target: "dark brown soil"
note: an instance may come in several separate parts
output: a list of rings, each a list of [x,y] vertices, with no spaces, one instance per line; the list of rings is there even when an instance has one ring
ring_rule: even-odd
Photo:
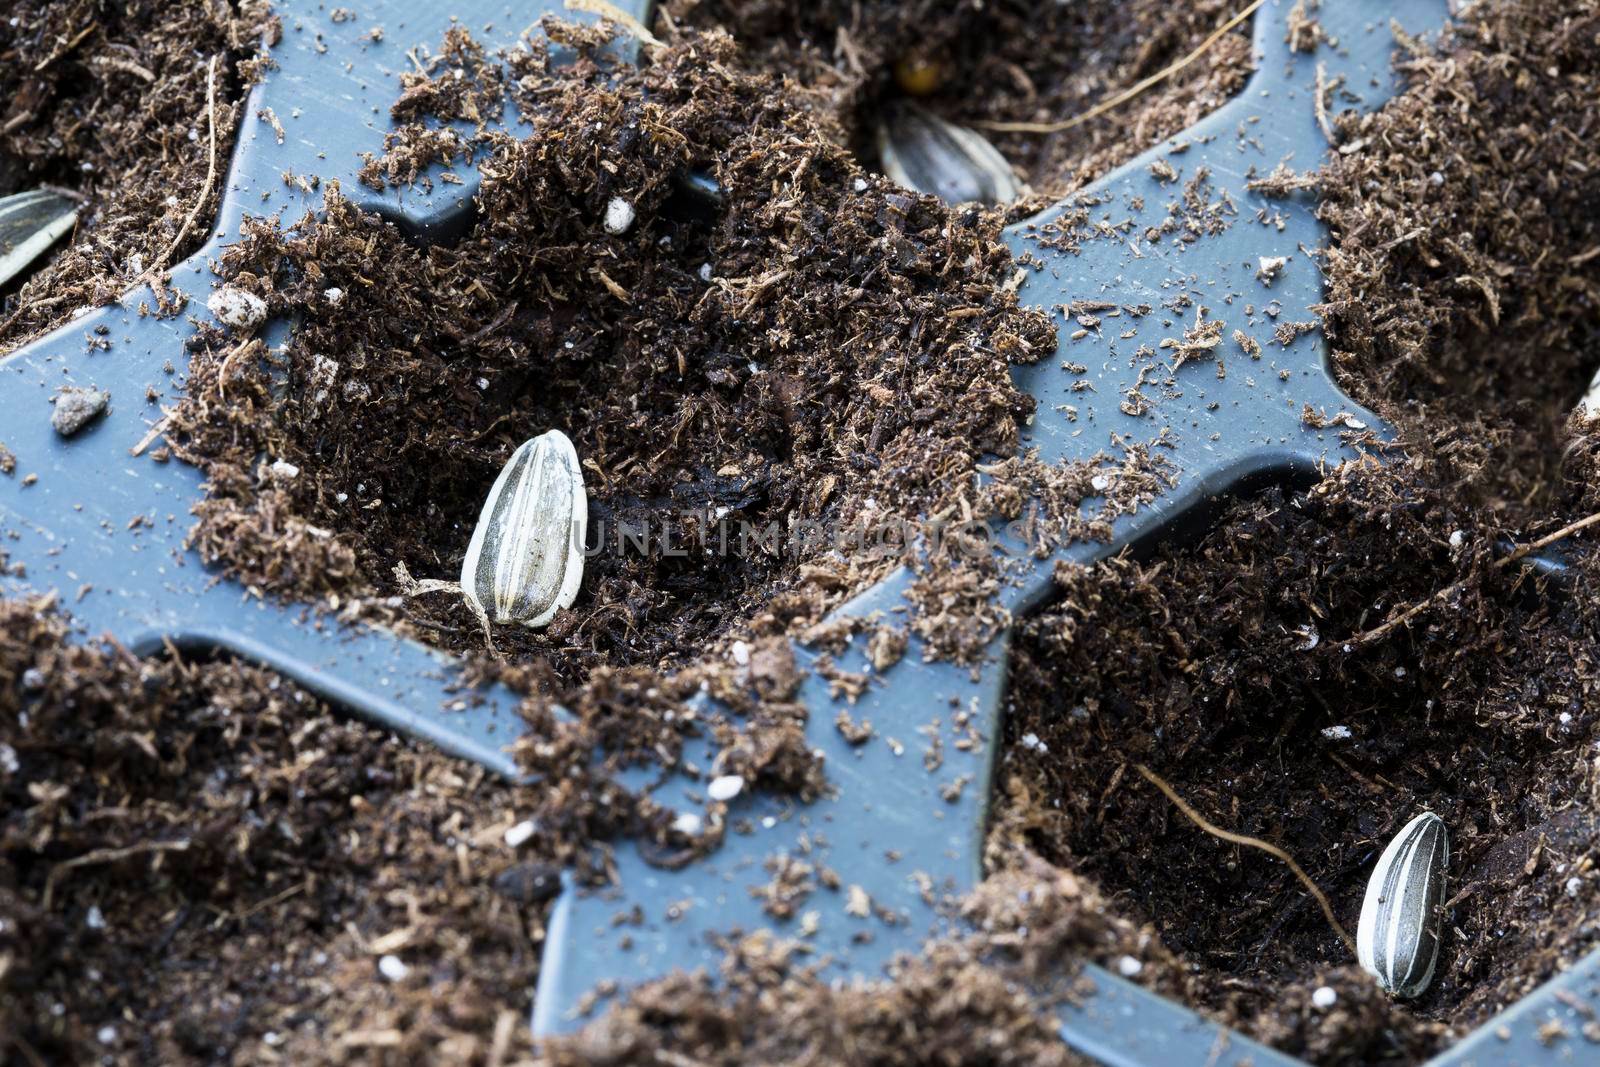
[[[1140,0],[1124,3],[1035,3],[1024,0],[912,0],[902,3],[863,4],[832,0],[799,5],[778,0],[674,0],[666,6],[677,24],[727,28],[745,46],[748,62],[758,69],[784,73],[822,96],[866,161],[875,159],[875,118],[885,100],[913,91],[928,106],[953,121],[970,125],[993,121],[1056,123],[1079,116],[1107,97],[1150,76],[1196,48],[1239,7],[1227,0],[1172,4]],[[1195,62],[1132,104],[1071,128],[1046,134],[985,131],[1038,195],[1034,203],[1056,199],[1208,114],[1240,89],[1252,70],[1248,19]]]
[[[1019,310],[1003,286],[1013,268],[998,240],[999,217],[894,193],[840,146],[863,138],[862,109],[885,93],[894,59],[911,46],[900,17],[866,27],[881,53],[842,48],[831,66],[812,55],[801,25],[730,19],[742,50],[710,30],[618,78],[595,62],[549,71],[541,56],[516,56],[508,72],[460,34],[447,41],[442,58],[474,73],[465,83],[413,75],[394,114],[410,124],[362,180],[408,181],[420,160],[461,154],[419,119],[489,113],[493,87],[515,83],[521,112],[541,132],[585,129],[584,138],[537,136],[518,143],[485,133],[484,223],[457,246],[420,250],[331,197],[326,216],[287,235],[263,229],[225,258],[223,273],[306,321],[277,367],[219,334],[197,355],[189,399],[178,416],[183,455],[205,466],[214,486],[196,534],[202,552],[245,580],[282,593],[338,597],[454,651],[483,650],[483,637],[457,597],[410,600],[397,620],[388,598],[414,578],[454,577],[485,489],[516,444],[553,426],[568,432],[586,463],[594,544],[581,601],[541,634],[500,627],[496,648],[514,659],[539,656],[569,685],[602,662],[678,667],[732,634],[799,631],[895,563],[894,552],[850,552],[807,532],[896,528],[958,505],[980,455],[1010,453],[1031,402],[1010,386],[1008,363],[1034,359],[1053,344],[1044,316]],[[1103,81],[1145,73],[1209,24],[1147,3],[1128,16],[1074,6],[1076,22],[1056,29],[1085,50],[1049,59],[1049,83],[1089,94]],[[922,14],[940,48],[959,40],[1016,41],[1024,12],[959,5]],[[1200,65],[1129,110],[1149,141],[1173,131],[1197,105]],[[1100,172],[1146,143],[1124,135],[1095,149],[1106,127],[1087,126],[1056,148],[1088,153],[1072,181]],[[688,201],[680,182],[689,168],[712,174],[725,194],[714,211]],[[639,220],[622,236],[601,227],[611,197],[626,199]],[[305,473],[289,486],[262,474],[261,457],[286,460]],[[1238,48],[1224,44],[1206,60],[1244,76]],[[626,532],[650,528],[650,551],[618,551]],[[287,396],[268,403],[268,381],[287,379]],[[331,286],[351,295],[336,307],[321,296]],[[1016,101],[1002,95],[991,106],[1014,115]],[[741,551],[741,538],[775,546]]]
[[[243,578],[289,594],[385,597],[406,587],[392,573],[398,564],[418,578],[454,577],[487,488],[516,445],[554,426],[568,433],[584,462],[595,542],[580,602],[542,633],[501,626],[495,642],[511,658],[544,657],[567,683],[599,664],[681,665],[737,625],[770,631],[809,620],[893,561],[845,560],[828,541],[794,547],[789,535],[800,523],[824,530],[920,516],[966,481],[983,452],[1010,452],[1031,402],[1011,386],[1007,365],[1053,349],[1053,328],[1001,287],[1012,271],[996,218],[897,193],[864,173],[831,138],[828,121],[767,77],[736,72],[732,42],[715,34],[691,40],[617,80],[591,61],[548,73],[541,58],[524,57],[512,75],[532,86],[518,100],[537,133],[523,142],[494,136],[481,200],[486,221],[456,246],[419,250],[330,194],[327,215],[286,234],[264,224],[224,256],[223,274],[305,320],[277,365],[232,356],[238,339],[211,336],[197,355],[179,421],[183,454],[203,464],[215,485],[196,536],[203,552]],[[483,638],[458,596],[410,600],[413,621],[426,638],[451,649],[483,649]],[[712,219],[684,204],[675,182],[696,165],[714,173],[725,199]],[[602,227],[612,197],[631,204],[638,220],[621,236]],[[260,474],[260,456],[293,462],[303,473],[287,486]],[[623,527],[649,529],[649,552],[618,547]],[[740,551],[744,530],[775,535],[770,550]],[[313,526],[337,535],[298,537],[286,552],[279,531]],[[286,379],[286,395],[269,400],[272,378]],[[330,286],[349,294],[335,306],[322,296]]]
[[[519,856],[502,842],[504,829],[538,812],[538,791],[506,788],[480,770],[404,744],[326,708],[274,675],[236,663],[141,662],[113,647],[68,644],[61,625],[42,604],[0,603],[0,1061],[21,1064],[92,1062],[160,1063],[334,1061],[380,1055],[406,1059],[484,1060],[495,1041],[526,1051],[525,1002],[536,969],[542,907],[556,872],[535,859],[551,850],[543,833]],[[406,961],[407,977],[388,982],[377,968],[385,954]]]
[[[1054,350],[1049,323],[1014,306],[998,217],[898,193],[870,172],[873,109],[912,86],[957,121],[1065,119],[1189,51],[1233,9],[1226,2],[799,4],[675,0],[655,28],[672,43],[635,74],[483,55],[461,34],[440,51],[471,78],[410,77],[397,118],[471,114],[502,83],[537,131],[527,142],[480,136],[486,219],[456,246],[419,249],[338,198],[291,233],[263,223],[225,257],[224,274],[305,323],[278,361],[215,330],[202,336],[175,442],[215,483],[195,533],[207,556],[274,593],[343,604],[458,652],[488,651],[469,613],[448,595],[389,602],[414,577],[454,578],[484,491],[516,443],[556,426],[578,443],[597,528],[648,518],[688,554],[604,552],[591,560],[581,600],[542,634],[497,627],[495,670],[531,696],[527,764],[561,785],[518,788],[345,719],[266,672],[232,662],[138,662],[116,648],[70,643],[49,605],[0,604],[0,1056],[25,1062],[503,1062],[531,1057],[525,1025],[547,904],[561,865],[599,879],[617,834],[665,838],[667,816],[606,780],[617,761],[675,750],[686,729],[758,735],[751,777],[803,796],[823,786],[797,731],[783,670],[740,691],[698,657],[716,643],[799,632],[892,561],[820,546],[708,554],[696,540],[723,523],[845,525],[956,508],[983,453],[1010,454],[1030,403],[1009,385],[1008,366]],[[1565,544],[1578,578],[1555,590],[1495,561],[1499,541],[1530,539],[1595,509],[1600,430],[1569,413],[1600,354],[1594,116],[1597,17],[1592,0],[1495,5],[1436,55],[1411,57],[1413,88],[1376,118],[1340,126],[1347,153],[1309,183],[1334,231],[1325,322],[1348,388],[1402,425],[1407,460],[1342,471],[1308,494],[1239,503],[1201,545],[1060,575],[1061,599],[1022,629],[989,882],[967,905],[977,933],[906,963],[895,981],[835,991],[759,940],[732,952],[721,991],[681,975],[646,989],[547,1058],[557,1062],[1073,1063],[1052,1037],[1048,994],[1071,993],[1070,960],[1139,958],[1141,980],[1316,1063],[1417,1060],[1592,946],[1596,661],[1592,541]],[[106,6],[44,5],[0,36],[0,125],[0,188],[46,180],[84,191],[94,208],[0,329],[3,348],[128,285],[169,245],[204,178],[206,57],[220,54],[219,132],[230,139],[265,17],[257,8]],[[1396,1005],[1362,976],[1298,883],[1270,857],[1208,839],[1131,770],[1146,763],[1215,823],[1276,842],[1299,858],[1351,927],[1373,854],[1400,823],[1425,806],[1447,819],[1455,854],[1445,960],[1425,998]],[[1170,81],[1109,116],[1055,134],[993,134],[1040,194],[1069,190],[1203,115],[1249,74],[1243,28]],[[940,575],[922,626],[952,656],[992,618],[984,573]],[[461,145],[411,126],[364,177],[398,183]],[[1036,472],[1021,459],[980,511],[1041,488],[1066,509],[1082,494],[1072,472]],[[676,717],[702,680],[744,713],[701,725]],[[698,166],[723,186],[715,209],[684,195],[678,178]],[[625,234],[601,225],[612,196],[637,212]],[[1405,626],[1358,637],[1445,589]],[[303,471],[287,482],[262,470],[277,458]],[[579,720],[560,728],[548,713],[559,697]],[[1320,984],[1338,992],[1331,1011],[1310,1003]],[[513,849],[504,832],[527,821],[534,833]]]
[[[1520,4],[1477,6],[1442,53],[1419,50],[1399,64],[1413,87],[1381,112],[1359,121],[1345,116],[1338,136],[1347,147],[1321,176],[1322,214],[1332,228],[1325,321],[1343,383],[1358,398],[1376,407],[1406,430],[1406,452],[1427,471],[1430,482],[1487,507],[1508,529],[1570,516],[1574,496],[1594,493],[1578,471],[1561,472],[1569,414],[1600,365],[1600,218],[1600,178],[1590,140],[1597,118],[1593,103],[1600,76],[1594,40],[1600,19],[1592,3],[1566,3],[1537,9]]]
[[[210,147],[206,108],[211,57],[216,57],[216,122],[218,159],[228,159],[248,87],[261,74],[261,42],[277,30],[264,1],[246,0],[237,4],[100,3],[93,0],[12,0],[0,16],[0,196],[49,183],[84,198],[75,234],[29,276],[0,288],[0,353],[60,323],[81,307],[114,302],[148,270],[180,261],[203,243],[222,194],[218,182],[201,205]],[[185,218],[193,211],[197,220],[180,246],[173,247]]]
[[[1002,835],[1092,879],[1131,917],[1153,923],[1166,946],[1197,967],[1193,998],[1246,1030],[1323,1063],[1421,1058],[1593,946],[1581,931],[1600,904],[1592,869],[1600,825],[1592,815],[1594,650],[1600,631],[1592,606],[1512,572],[1491,570],[1482,541],[1451,550],[1448,531],[1483,515],[1439,501],[1415,475],[1355,470],[1306,497],[1268,499],[1238,508],[1195,551],[1170,551],[1151,561],[1060,572],[1063,602],[1026,624],[1008,724],[1010,791],[1029,805],[1001,819]],[[1309,992],[1355,962],[1287,867],[1261,853],[1208,838],[1133,771],[1146,764],[1215,824],[1276,843],[1298,859],[1352,931],[1375,855],[1404,822],[1425,808],[1442,815],[1452,835],[1450,932],[1437,980],[1418,1002],[1391,1005],[1329,1042]],[[1466,575],[1464,589],[1402,631],[1369,643],[1358,638],[1392,609],[1426,597]]]
[[[1441,54],[1419,53],[1405,63],[1413,87],[1378,115],[1340,129],[1345,144],[1366,141],[1316,178],[1333,231],[1326,322],[1347,387],[1401,425],[1407,460],[1387,467],[1348,469],[1308,493],[1237,505],[1198,547],[1168,549],[1152,560],[1060,572],[1061,602],[1025,625],[1008,725],[1011,807],[998,824],[997,848],[1025,845],[1095,881],[1128,917],[1151,922],[1190,968],[1194,1003],[1314,1063],[1423,1059],[1595,946],[1597,821],[1594,772],[1597,611],[1588,590],[1600,558],[1587,534],[1562,543],[1573,575],[1555,587],[1494,563],[1498,544],[1544,534],[1594,511],[1594,423],[1570,413],[1600,361],[1592,252],[1599,247],[1597,159],[1580,132],[1592,127],[1599,21],[1592,4],[1568,4],[1560,12],[1503,4],[1465,26]],[[1426,808],[1442,815],[1453,838],[1444,958],[1433,986],[1416,1002],[1388,1003],[1359,972],[1311,898],[1278,860],[1207,837],[1134,771],[1145,763],[1216,825],[1273,842],[1297,857],[1352,930],[1375,855],[1405,820]],[[1326,1013],[1310,1005],[1311,990],[1326,983],[1341,997]],[[1382,626],[1414,604],[1426,605],[1404,626]]]

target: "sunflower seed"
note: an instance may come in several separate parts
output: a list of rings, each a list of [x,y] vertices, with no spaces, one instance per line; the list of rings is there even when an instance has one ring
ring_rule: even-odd
[[[518,622],[535,629],[549,624],[556,612],[574,603],[582,578],[587,520],[587,504],[580,465],[572,442],[557,429],[526,442],[515,451],[491,488],[462,564],[461,590],[476,613],[502,623]]]
[[[1383,851],[1369,882],[1358,925],[1357,954],[1361,967],[1374,976],[1384,990],[1398,997],[1412,997],[1423,993],[1432,980],[1440,946],[1441,915],[1449,855],[1448,836],[1442,819],[1431,812],[1423,812],[1408,823]]]
[[[1022,190],[1007,160],[985,139],[973,130],[949,123],[912,102],[900,101],[891,105],[878,129],[878,148],[885,175],[903,187],[939,197],[952,204],[974,202],[996,205],[1015,200]]]
[[[1585,394],[1580,401],[1579,408],[1585,419],[1594,420],[1600,417],[1600,371],[1597,371],[1591,381]]]
[[[21,271],[52,244],[72,229],[78,214],[78,204],[64,196],[40,188],[0,198],[0,285],[4,284]]]

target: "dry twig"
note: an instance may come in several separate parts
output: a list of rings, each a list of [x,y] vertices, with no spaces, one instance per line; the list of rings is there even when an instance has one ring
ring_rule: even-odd
[[[1352,646],[1360,646],[1375,642],[1411,620],[1432,605],[1446,599],[1464,586],[1467,579],[1462,579],[1439,590],[1430,596],[1413,604],[1399,615],[1372,629],[1352,637],[1346,643]],[[1600,512],[1596,512],[1532,542],[1517,546],[1513,551],[1493,563],[1493,569],[1503,569],[1519,561],[1534,552],[1561,541],[1586,528],[1600,522]]]
[[[92,61],[95,65],[131,74],[153,85],[157,80],[156,75],[147,68],[132,60],[113,57],[99,56]]]
[[[1224,830],[1210,823],[1176,793],[1168,783],[1142,764],[1135,763],[1134,769],[1155,786],[1189,819],[1205,832],[1217,838],[1263,851],[1286,863],[1317,901],[1330,925],[1352,954],[1356,951],[1354,943],[1335,916],[1328,898],[1289,854],[1276,846],[1257,838]]]
[[[1336,139],[1327,112],[1326,96],[1331,86],[1327,83],[1325,64],[1319,63],[1316,69],[1315,100],[1314,108],[1316,120],[1329,145],[1335,145]]]
[[[57,60],[72,51],[98,27],[98,20],[92,20],[81,31],[60,47],[54,50],[44,59],[34,66],[34,73],[41,73]]]
[[[1048,123],[992,121],[974,121],[972,125],[1001,132],[1050,133],[1065,131],[1087,122],[1133,98],[1187,66],[1202,55],[1227,33],[1254,13],[1262,4],[1264,0],[1252,0],[1247,5],[1223,24],[1192,51],[1150,76],[1084,112],[1069,119]]]
[[[566,0],[564,5],[567,10],[584,11],[612,21],[646,45],[654,47],[664,47],[664,42],[658,38],[636,17],[607,0]]]
[[[215,101],[217,66],[219,57],[215,55],[209,61],[207,91],[207,113],[209,136],[209,159],[207,176],[203,188],[173,241],[153,265],[149,273],[153,276],[159,274],[182,244],[200,212],[210,197],[216,179],[217,159],[217,129]]]
[[[147,433],[134,447],[129,450],[131,455],[136,457],[142,455],[166,430],[170,424],[171,414],[170,410],[162,409],[162,415],[156,422],[151,425]]]
[[[42,898],[42,906],[47,912],[51,906],[54,890],[61,876],[69,870],[88,865],[112,862],[150,852],[162,853],[172,851],[185,851],[191,846],[188,839],[174,841],[141,843],[129,847],[97,849],[57,864],[48,874]]]

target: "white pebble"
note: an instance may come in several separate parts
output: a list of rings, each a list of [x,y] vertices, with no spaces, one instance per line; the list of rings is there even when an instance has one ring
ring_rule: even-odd
[[[231,286],[226,286],[211,294],[206,305],[223,324],[233,329],[248,331],[260,326],[267,319],[267,305],[262,298],[251,292]]]
[[[324,292],[324,297],[332,306],[339,306],[345,299],[345,292],[342,288],[336,287],[329,287]]]
[[[1095,475],[1091,480],[1091,488],[1097,492],[1104,492],[1109,488],[1110,482],[1106,476],[1102,475]]]
[[[857,194],[866,192],[869,187],[869,183],[863,178],[857,177],[853,183],[853,189]]]
[[[397,982],[406,978],[409,973],[409,967],[395,955],[383,955],[378,962],[378,968],[383,977],[388,980]]]
[[[1352,735],[1351,729],[1345,725],[1335,725],[1323,729],[1321,733],[1324,738],[1330,740],[1348,740]]]
[[[102,912],[97,906],[91,906],[86,915],[86,924],[90,929],[97,930],[101,930],[105,929],[107,924]]]
[[[713,274],[712,265],[708,262],[702,264],[698,271],[698,275],[701,281],[708,283],[712,280]]]
[[[97,1032],[97,1038],[101,1044],[110,1045],[116,1042],[117,1038],[117,1032],[114,1026],[107,1025],[100,1028]]]
[[[528,841],[534,834],[537,826],[533,820],[525,820],[509,828],[504,835],[505,842],[509,847],[516,848]]]
[[[302,471],[297,465],[281,459],[273,460],[269,470],[275,478],[286,481],[296,479]]]
[[[1329,986],[1319,986],[1312,994],[1311,999],[1313,1006],[1321,1010],[1326,1010],[1332,1007],[1338,1000],[1337,992]]]
[[[742,640],[735,640],[732,645],[730,650],[732,658],[736,665],[743,667],[749,665],[751,658],[750,646]]]
[[[692,812],[685,812],[677,815],[672,824],[672,829],[677,832],[691,836],[699,835],[703,827],[703,820],[699,814]]]
[[[728,775],[719,777],[711,781],[707,789],[708,796],[715,801],[725,802],[733,799],[741,793],[745,784],[743,777],[738,775]]]
[[[1129,955],[1124,955],[1117,961],[1117,969],[1120,975],[1126,978],[1131,978],[1141,973],[1143,966],[1142,962]]]
[[[14,748],[8,744],[0,742],[0,770],[10,774],[16,773],[20,768],[20,761]]]
[[[607,203],[604,222],[604,227],[607,232],[614,235],[620,235],[628,231],[634,223],[636,217],[635,210],[629,202],[619,197],[614,197]]]
[[[1048,752],[1048,745],[1040,739],[1036,733],[1030,732],[1021,737],[1021,744],[1026,749],[1042,753]]]
[[[1568,896],[1574,897],[1578,895],[1582,885],[1582,879],[1574,875],[1565,882],[1565,890]]]
[[[1464,544],[1465,538],[1465,531],[1459,529],[1452,532],[1449,538],[1449,544],[1451,548],[1459,548]]]

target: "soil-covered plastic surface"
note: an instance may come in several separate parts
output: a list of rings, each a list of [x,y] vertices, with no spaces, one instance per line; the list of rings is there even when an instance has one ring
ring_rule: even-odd
[[[543,632],[500,626],[494,638],[504,654],[542,658],[567,682],[599,664],[679,665],[739,625],[772,631],[810,618],[893,561],[849,560],[803,534],[921,516],[969,482],[980,454],[1012,451],[1031,402],[1010,384],[1008,365],[1052,350],[1054,332],[1041,312],[1021,310],[1004,284],[1015,269],[998,238],[999,219],[899,193],[865,172],[835,143],[828,115],[791,100],[770,77],[737,71],[732,41],[717,34],[690,40],[639,71],[620,74],[590,59],[550,72],[542,55],[523,54],[506,73],[535,132],[523,141],[487,134],[482,223],[460,244],[417,250],[379,219],[362,218],[330,192],[328,214],[288,233],[264,223],[223,256],[223,274],[279,311],[304,310],[305,318],[281,357],[249,359],[247,338],[207,337],[180,414],[181,453],[202,463],[215,484],[196,538],[203,552],[252,582],[287,593],[384,597],[406,590],[397,565],[417,578],[455,578],[485,493],[515,446],[554,427],[574,441],[588,486],[592,555],[581,600]],[[410,599],[413,623],[444,648],[483,650],[483,637],[458,595]],[[710,171],[723,189],[720,207],[697,206],[679,186],[691,167]],[[406,97],[448,113],[455,84],[419,84]],[[418,143],[407,131],[379,165],[378,181]],[[299,468],[292,482],[262,476],[261,455]],[[624,233],[606,229],[614,200],[633,214]],[[330,530],[334,536],[296,535],[296,551],[282,547],[283,528]],[[450,53],[460,63],[493,63],[463,42]]]
[[[1405,460],[1346,468],[1304,493],[1277,492],[1233,507],[1199,545],[1058,575],[1061,601],[1025,624],[1007,728],[1008,802],[994,844],[1032,849],[1090,879],[1130,918],[1151,922],[1185,965],[1189,998],[1265,1041],[1320,1062],[1414,1061],[1486,1019],[1596,944],[1596,648],[1593,540],[1563,540],[1570,576],[1552,584],[1505,560],[1500,544],[1531,541],[1595,511],[1595,422],[1576,408],[1600,362],[1595,158],[1578,133],[1594,123],[1596,9],[1577,3],[1555,12],[1512,5],[1475,8],[1443,48],[1402,57],[1410,88],[1376,116],[1339,122],[1340,156],[1312,182],[1332,231],[1324,321],[1345,387],[1400,426]],[[1270,841],[1296,857],[1353,931],[1375,856],[1404,823],[1424,809],[1440,814],[1452,838],[1443,954],[1433,985],[1416,1001],[1389,1002],[1359,972],[1311,897],[1277,859],[1205,835],[1134,770],[1147,765],[1216,826]],[[1310,999],[1321,985],[1338,994],[1328,1010]]]
[[[467,655],[529,694],[527,764],[558,786],[519,787],[347,719],[269,672],[233,662],[146,661],[66,635],[63,604],[0,604],[0,1054],[20,1062],[124,1062],[1075,1063],[1052,1037],[1051,997],[1072,995],[1071,960],[1138,961],[1138,980],[1313,1063],[1417,1062],[1595,944],[1597,565],[1587,534],[1562,540],[1572,577],[1548,584],[1504,559],[1503,543],[1526,543],[1599,509],[1600,428],[1572,410],[1600,359],[1600,159],[1592,148],[1600,14],[1591,2],[1474,4],[1443,43],[1400,51],[1410,88],[1375,116],[1333,116],[1333,161],[1276,176],[1284,195],[1317,196],[1332,230],[1323,321],[1345,388],[1401,427],[1403,453],[1232,506],[1202,543],[1059,574],[1060,597],[1020,630],[986,884],[965,907],[974,932],[905,962],[893,980],[845,991],[815,981],[786,947],[756,938],[732,948],[720,987],[679,975],[628,998],[577,1039],[533,1050],[525,1026],[547,908],[563,865],[599,881],[617,834],[672,839],[669,816],[608,782],[621,760],[672,760],[684,732],[703,728],[751,753],[750,779],[804,796],[826,785],[798,742],[784,664],[764,654],[891,567],[897,556],[784,535],[980,509],[972,479],[985,454],[1011,455],[1030,407],[1007,368],[1053,354],[1055,322],[1016,307],[998,213],[951,207],[895,189],[875,173],[873,114],[907,90],[946,118],[983,128],[1044,203],[1184,127],[1236,92],[1250,72],[1247,23],[1160,85],[1101,117],[1050,133],[988,129],[993,122],[1059,124],[1190,52],[1234,11],[1224,3],[671,3],[653,26],[667,44],[631,73],[590,57],[592,34],[555,28],[581,58],[557,69],[539,51],[487,56],[462,32],[435,46],[394,110],[407,126],[362,180],[399,183],[470,146],[484,171],[483,220],[459,244],[419,248],[330,192],[321,218],[262,220],[219,264],[224,277],[302,323],[281,353],[212,325],[203,330],[168,447],[212,480],[194,535],[205,556],[270,594],[321,601]],[[0,22],[0,193],[48,181],[88,198],[80,229],[20,290],[0,329],[7,350],[86,303],[111,299],[167,253],[204,186],[210,88],[224,158],[270,14],[216,7],[64,4]],[[411,578],[454,578],[486,489],[516,444],[557,427],[584,461],[595,539],[646,526],[656,547],[593,555],[579,601],[542,632],[496,626],[493,648],[457,596],[407,596]],[[1207,837],[1133,770],[1145,764],[1216,825],[1268,840],[1297,857],[1351,929],[1373,857],[1417,810],[1438,811],[1452,834],[1449,913],[1439,976],[1418,1001],[1390,1001],[1360,971],[1302,886],[1272,857]],[[981,574],[924,575],[939,634],[992,627]],[[430,133],[430,119],[491,114],[502,90],[537,132],[529,140]],[[725,720],[690,722],[680,702],[703,683],[731,700]],[[781,532],[771,550],[706,551],[741,529]],[[679,179],[696,168],[718,179],[720,203],[692,197]],[[1019,458],[1020,487],[1076,498]],[[614,199],[633,214],[622,233],[605,225]],[[733,673],[734,640],[761,671]]]

